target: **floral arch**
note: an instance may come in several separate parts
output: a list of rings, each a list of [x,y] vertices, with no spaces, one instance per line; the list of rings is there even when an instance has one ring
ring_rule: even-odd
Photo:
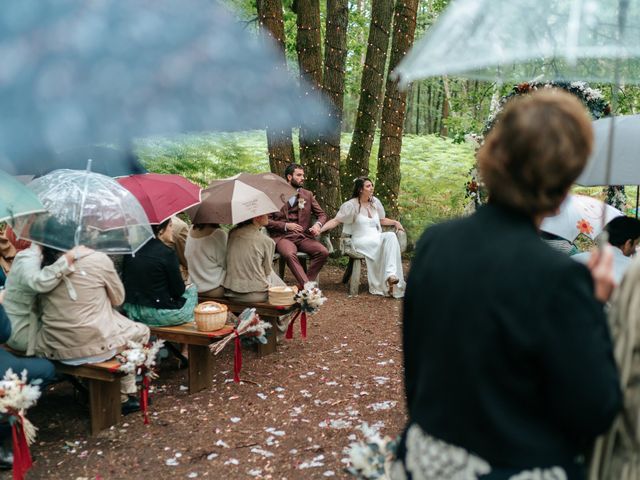
[[[484,138],[496,123],[499,114],[510,100],[518,96],[528,94],[540,89],[557,88],[563,89],[579,98],[588,110],[594,120],[610,115],[612,109],[600,90],[589,87],[586,82],[526,82],[514,86],[508,94],[492,102],[489,116],[485,124],[482,135],[471,134],[466,137],[468,141],[481,145]],[[470,200],[469,208],[473,210],[486,201],[486,191],[478,173],[477,165],[470,170],[470,178],[465,187],[465,197]],[[606,188],[606,202],[614,207],[624,211],[626,200],[624,186],[611,186]]]

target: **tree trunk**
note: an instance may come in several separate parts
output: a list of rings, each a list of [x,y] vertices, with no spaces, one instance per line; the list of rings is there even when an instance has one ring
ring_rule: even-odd
[[[340,147],[345,81],[345,71],[347,48],[348,0],[327,0],[324,74],[323,83],[323,91],[328,99],[332,124],[329,131],[322,136],[320,144],[320,160],[316,168],[316,195],[320,203],[330,217],[334,216],[341,204],[340,177]]]
[[[362,74],[360,96],[357,116],[350,148],[346,162],[346,173],[344,176],[343,191],[344,197],[348,196],[351,192],[354,179],[360,176],[369,174],[369,161],[382,99],[382,90],[389,39],[393,5],[392,0],[372,0],[371,19],[366,57]]]
[[[267,36],[273,39],[281,54],[282,65],[286,70],[286,59],[284,51],[285,38],[282,0],[257,0],[257,11],[259,19],[259,24],[261,28]],[[266,133],[270,168],[271,172],[282,175],[286,166],[295,161],[291,129],[279,130],[274,130],[267,128]]]
[[[413,119],[413,112],[415,108],[415,90],[414,85],[408,86],[407,99],[407,108],[405,116],[404,126],[404,130],[408,132],[412,132],[414,128]]]
[[[420,99],[421,87],[421,83],[417,83],[417,88],[416,110],[415,134],[418,135],[420,134]]]
[[[398,89],[397,82],[387,78],[381,128],[376,185],[376,191],[387,211],[389,217],[395,218],[399,217],[398,199],[401,178],[400,169],[400,157],[402,145],[403,124],[406,105],[406,93]],[[394,16],[394,29],[391,56],[389,64],[389,73],[393,70],[412,46],[415,32],[418,0],[397,0]]]
[[[447,137],[448,135],[447,120],[449,116],[450,108],[450,93],[448,79],[445,75],[442,80],[443,84],[443,96],[442,117],[442,121],[440,129],[440,137]]]
[[[300,75],[307,83],[307,92],[302,91],[302,95],[321,92],[322,78],[322,61],[319,0],[296,0],[295,7],[297,15],[297,33],[296,46]],[[313,191],[317,189],[319,184],[318,179],[320,156],[320,139],[318,135],[312,132],[311,127],[303,122],[299,134],[301,163],[305,167],[306,187]]]

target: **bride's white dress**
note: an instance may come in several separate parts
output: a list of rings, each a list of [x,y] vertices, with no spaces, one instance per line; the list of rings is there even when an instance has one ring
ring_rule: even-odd
[[[392,232],[382,232],[380,219],[385,217],[384,209],[379,201],[374,198],[372,209],[360,208],[357,199],[353,199],[344,203],[335,217],[344,224],[344,232],[351,234],[352,242],[354,249],[366,258],[369,293],[377,295],[387,295],[388,288],[386,280],[394,274],[400,281],[394,288],[393,296],[397,298],[403,298],[406,284],[403,276],[400,246],[396,234]]]

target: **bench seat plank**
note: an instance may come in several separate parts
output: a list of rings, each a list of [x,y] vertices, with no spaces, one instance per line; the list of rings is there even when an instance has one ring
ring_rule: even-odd
[[[193,394],[197,392],[211,387],[213,375],[213,355],[208,348],[210,344],[233,332],[233,327],[229,326],[225,326],[219,330],[207,332],[199,331],[193,321],[182,325],[161,327],[150,327],[151,334],[163,339],[188,345],[189,358],[188,365],[188,384],[189,394]]]
[[[207,332],[199,331],[194,322],[191,322],[175,326],[150,327],[151,334],[170,341],[195,345],[208,346],[213,342],[233,332],[233,327],[229,326],[225,326],[219,330]]]
[[[300,304],[296,303],[288,305],[273,305],[267,302],[244,303],[228,298],[216,298],[199,296],[199,302],[210,301],[214,301],[226,305],[231,312],[236,314],[241,312],[247,308],[255,308],[257,313],[264,321],[268,321],[272,325],[271,332],[267,332],[267,344],[258,344],[258,355],[261,357],[277,351],[277,343],[276,334],[278,317],[287,315],[300,309]]]
[[[69,365],[59,362],[54,362],[55,367],[57,372],[70,375],[79,376],[79,377],[99,380],[107,382],[114,382],[125,374],[118,370],[121,364],[118,360],[113,359],[104,362],[89,364],[84,364],[75,366]]]

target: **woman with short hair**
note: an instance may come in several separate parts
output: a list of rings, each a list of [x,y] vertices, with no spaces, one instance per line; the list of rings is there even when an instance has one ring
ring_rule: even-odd
[[[544,91],[513,101],[506,108],[478,154],[480,173],[489,191],[489,203],[469,217],[429,227],[419,241],[409,277],[403,315],[404,376],[409,420],[402,440],[395,478],[453,478],[445,472],[466,471],[470,478],[491,479],[530,478],[585,479],[584,459],[595,437],[607,430],[623,403],[603,306],[614,286],[611,270],[612,253],[607,250],[595,258],[591,270],[549,247],[537,236],[542,217],[555,213],[586,163],[593,141],[590,118],[577,98],[559,91]],[[434,460],[441,469],[433,474]]]

